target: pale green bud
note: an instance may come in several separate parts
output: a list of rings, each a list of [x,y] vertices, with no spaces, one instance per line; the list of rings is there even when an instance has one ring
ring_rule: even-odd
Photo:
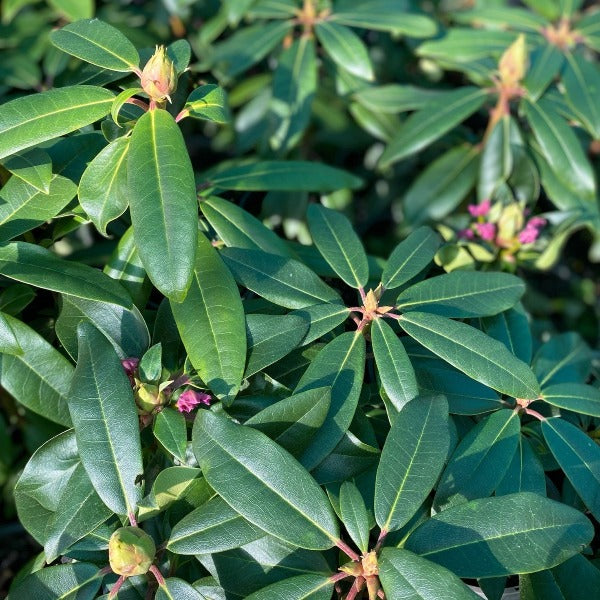
[[[118,529],[113,533],[109,541],[109,561],[112,571],[117,574],[127,577],[145,574],[149,570],[153,563],[156,552],[155,544],[151,536],[150,536],[138,527],[127,526]]]
[[[170,95],[176,90],[178,77],[173,61],[167,56],[165,46],[157,46],[154,54],[149,60],[142,71],[141,80],[141,86],[153,101],[162,101],[167,98],[170,102]]]

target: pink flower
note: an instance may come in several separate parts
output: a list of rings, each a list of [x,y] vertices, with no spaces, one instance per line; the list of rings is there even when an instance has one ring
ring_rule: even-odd
[[[479,235],[483,240],[490,241],[494,240],[496,233],[496,228],[495,224],[491,223],[476,223],[475,226]]]
[[[478,205],[474,204],[468,205],[468,210],[470,214],[474,217],[485,216],[489,211],[491,207],[491,203],[489,199],[483,201]]]
[[[181,394],[176,402],[176,406],[179,411],[189,413],[199,404],[204,404],[208,406],[210,405],[212,399],[209,394],[198,392],[192,389],[188,389]]]
[[[532,217],[527,223],[525,227],[518,235],[519,242],[522,244],[530,244],[536,241],[539,235],[541,228],[547,223],[546,219],[539,217]]]
[[[473,239],[474,237],[474,233],[471,228],[468,228],[458,231],[458,237],[464,239]]]
[[[134,378],[137,369],[140,362],[138,358],[134,357],[130,357],[121,360],[121,364],[131,383],[132,387],[135,385]]]

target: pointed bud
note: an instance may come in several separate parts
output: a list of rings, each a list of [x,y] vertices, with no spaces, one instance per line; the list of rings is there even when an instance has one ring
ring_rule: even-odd
[[[167,55],[164,46],[157,46],[154,54],[149,60],[142,71],[141,80],[141,86],[153,101],[162,101],[165,99],[170,99],[170,95],[176,90],[178,77],[174,64]]]
[[[117,529],[112,535],[109,541],[109,560],[112,571],[117,574],[127,577],[145,574],[151,567],[155,557],[156,549],[153,539],[146,533],[137,527],[129,526]]]
[[[499,62],[499,70],[502,83],[506,86],[516,86],[524,77],[526,72],[528,59],[524,34],[520,34],[516,41],[504,52]]]
[[[372,551],[363,556],[362,561],[363,577],[367,578],[378,575],[379,571],[378,564],[377,555],[375,551]]]
[[[378,300],[373,290],[369,290],[364,301],[364,307],[367,312],[372,313],[376,311],[378,304]]]
[[[514,245],[517,232],[523,228],[524,222],[524,218],[523,211],[519,204],[515,202],[508,205],[504,208],[498,221],[498,227],[497,244],[502,247],[509,248]]]

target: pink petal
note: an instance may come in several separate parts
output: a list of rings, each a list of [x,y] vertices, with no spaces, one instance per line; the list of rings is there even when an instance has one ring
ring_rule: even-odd
[[[495,224],[491,223],[479,223],[475,225],[475,226],[481,238],[487,241],[491,241],[495,238],[496,232],[496,228]]]

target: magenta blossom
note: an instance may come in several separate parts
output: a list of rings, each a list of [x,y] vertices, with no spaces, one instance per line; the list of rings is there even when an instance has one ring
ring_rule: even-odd
[[[135,384],[134,379],[135,374],[140,362],[138,358],[134,357],[130,357],[121,360],[122,366],[130,381],[132,386],[136,385]]]
[[[536,241],[539,235],[541,229],[546,223],[546,219],[539,217],[532,217],[527,223],[524,229],[519,233],[518,237],[520,244],[530,244]]]
[[[491,207],[491,200],[487,199],[478,204],[479,205],[474,204],[468,205],[468,210],[472,217],[478,217],[487,215]]]
[[[474,237],[474,232],[469,228],[465,228],[467,229],[460,230],[458,233],[458,237],[464,239],[473,239]]]
[[[494,240],[496,233],[496,228],[495,224],[491,223],[476,223],[475,226],[479,235],[483,240],[490,241]]]
[[[197,405],[201,404],[210,405],[212,399],[209,394],[198,392],[192,389],[188,389],[180,395],[176,403],[177,408],[181,413],[185,412],[188,413],[192,411]]]

